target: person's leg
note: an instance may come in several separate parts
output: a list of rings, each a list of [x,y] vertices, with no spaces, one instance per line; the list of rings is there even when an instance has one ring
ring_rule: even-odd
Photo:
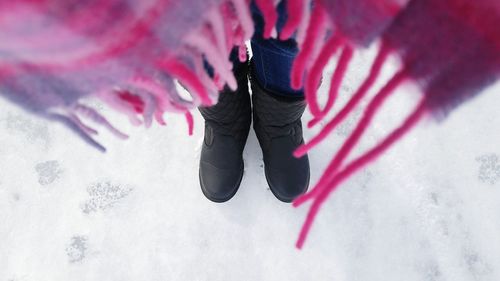
[[[306,105],[302,90],[295,90],[290,87],[290,74],[293,61],[298,52],[297,44],[293,39],[282,41],[275,39],[264,39],[262,35],[263,27],[263,20],[259,10],[252,3],[252,12],[256,30],[251,42],[253,54],[250,76],[251,76],[254,128],[263,152],[266,178],[272,192],[280,201],[289,202],[307,190],[310,174],[309,163],[307,155],[298,159],[293,157],[293,152],[303,141],[301,117]],[[277,27],[278,33],[286,20],[285,6],[286,1],[282,1],[278,7],[279,17]]]
[[[264,89],[272,92],[278,95],[301,97],[303,96],[303,90],[296,90],[292,89],[290,79],[290,74],[293,62],[298,52],[298,47],[296,42],[293,38],[285,41],[277,39],[264,39],[263,36],[264,21],[261,12],[253,2],[251,7],[253,19],[255,23],[255,32],[251,40],[251,46],[253,54],[252,65],[254,75]],[[284,25],[287,19],[286,10],[286,1],[281,1],[277,8],[279,17],[276,26],[278,33]]]
[[[200,183],[203,194],[210,200],[216,202],[224,202],[232,198],[238,189],[243,175],[243,160],[242,155],[251,124],[251,108],[247,77],[248,71],[248,62],[241,63],[238,59],[237,52],[233,50],[231,57],[234,69],[233,70],[238,83],[238,89],[233,92],[226,87],[219,95],[219,99],[216,105],[209,107],[200,107],[199,110],[205,121],[205,132],[200,159],[199,174]],[[206,64],[207,73],[212,76],[213,70],[210,65]]]

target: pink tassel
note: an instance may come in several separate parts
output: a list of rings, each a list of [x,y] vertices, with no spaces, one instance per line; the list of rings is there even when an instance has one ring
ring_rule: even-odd
[[[249,3],[245,0],[231,0],[235,8],[237,16],[241,25],[244,34],[243,38],[249,38],[253,35],[254,31],[254,24],[251,15],[250,16]]]
[[[231,50],[232,47],[237,44],[234,39],[235,39],[234,32],[236,29],[235,25],[236,26],[240,26],[237,22],[237,17],[235,13],[234,8],[230,2],[226,2],[221,5],[220,9],[220,13],[221,15],[224,19],[223,23],[225,36],[225,45],[226,49]]]
[[[194,59],[194,63],[195,71],[199,77],[201,81],[209,93],[213,95],[218,94],[219,89],[218,88],[214,81],[208,74],[205,68],[203,59],[201,55],[197,53],[191,55]],[[194,106],[199,103],[199,101],[194,99],[193,102],[193,106]]]
[[[246,62],[247,58],[247,51],[245,43],[245,38],[242,30],[240,26],[238,26],[234,33],[234,35],[235,45],[238,46],[238,53],[239,61],[242,62]]]
[[[163,61],[160,63],[160,67],[161,67],[180,81],[193,92],[198,94],[201,100],[202,104],[208,106],[212,105],[212,101],[210,99],[205,87],[195,74],[178,59],[171,58]]]
[[[213,81],[216,86],[218,90],[218,91],[222,91],[224,89],[224,85],[225,85],[221,78],[220,74],[216,72],[215,71]]]
[[[321,78],[322,73],[329,60],[344,41],[340,35],[336,34],[331,37],[325,44],[311,69],[306,82],[305,91],[305,97],[308,104],[310,110],[313,116],[318,116],[322,113],[317,102],[317,90],[319,86]]]
[[[389,49],[383,44],[380,49],[375,59],[368,76],[360,87],[349,101],[329,123],[325,125],[319,133],[306,144],[300,146],[294,153],[294,157],[301,157],[325,139],[347,116],[356,106],[362,99],[368,91],[372,86],[378,76],[383,65],[389,53]]]
[[[311,62],[311,58],[313,55],[316,42],[324,40],[320,36],[321,32],[324,28],[327,22],[326,19],[326,14],[323,8],[317,2],[314,7],[312,12],[310,24],[308,28],[306,37],[304,42],[300,48],[300,50],[295,59],[292,66],[291,75],[291,85],[293,89],[300,90],[303,85],[303,80],[305,72]]]
[[[132,86],[143,90],[150,94],[155,101],[154,116],[155,120],[161,125],[165,127],[166,123],[162,115],[167,111],[171,111],[175,112],[176,108],[169,99],[166,87],[162,86],[157,82],[147,77],[136,77],[131,81],[127,83]]]
[[[322,120],[327,113],[331,110],[338,95],[338,91],[345,75],[348,65],[353,55],[353,49],[350,45],[346,45],[342,52],[331,81],[327,102],[325,107],[318,116],[314,116],[316,117],[307,125],[312,126]]]
[[[309,24],[311,17],[311,1],[313,0],[306,0],[306,5],[303,12],[303,16],[298,26],[295,38],[299,46],[302,46],[303,42],[304,42]]]
[[[144,110],[144,102],[139,96],[129,93],[131,92],[126,91],[122,91],[117,93],[120,99],[130,104],[137,114],[138,113],[142,113]]]
[[[193,134],[194,126],[194,122],[192,114],[188,111],[186,112],[185,113],[185,117],[188,124],[188,132],[189,136],[192,136]]]
[[[213,34],[213,30],[205,27],[205,28],[198,32],[194,32],[186,36],[186,43],[191,46],[197,49],[199,52],[204,54],[207,60],[211,65],[215,69],[213,70],[220,74],[223,81],[227,83],[232,90],[236,90],[237,86],[237,83],[232,72],[232,65],[227,55],[225,57],[215,42],[215,37]]]
[[[222,20],[222,15],[220,9],[213,9],[208,15],[208,21],[210,25],[214,35],[216,42],[217,48],[223,57],[227,59],[229,58],[229,52],[232,47],[228,48],[226,44],[226,37],[229,37],[229,33],[226,35],[225,30],[224,22]]]
[[[142,124],[142,121],[137,117],[138,109],[142,109],[123,98],[125,93],[125,96],[134,95],[127,90],[118,89],[111,91],[103,91],[97,92],[96,96],[103,101],[112,108],[126,115],[133,126],[138,126]]]
[[[404,122],[401,126],[396,129],[380,143],[369,151],[351,162],[341,171],[335,175],[320,194],[318,194],[309,210],[304,224],[299,235],[296,245],[298,249],[302,248],[317,214],[321,206],[334,189],[341,183],[357,171],[371,162],[375,160],[386,150],[413,128],[423,116],[426,111],[426,101],[423,97],[421,101],[417,107]]]
[[[272,0],[255,0],[255,2],[257,6],[260,10],[263,16],[265,23],[263,35],[264,39],[268,39],[271,38],[272,32],[276,24],[278,19],[278,15],[276,11]]]
[[[243,63],[246,62],[247,58],[247,50],[245,45],[243,44],[241,45],[240,45],[238,49],[239,57],[239,61]]]
[[[286,4],[287,6],[287,13],[288,17],[285,25],[282,29],[280,35],[280,40],[286,40],[290,38],[297,29],[302,21],[304,14],[305,9],[306,11],[306,1],[302,0],[288,0]]]
[[[406,70],[402,70],[394,75],[372,100],[365,110],[364,114],[355,129],[344,143],[333,159],[330,163],[317,184],[312,190],[296,199],[292,204],[296,207],[315,196],[324,189],[326,185],[334,174],[342,164],[368,127],[375,114],[383,103],[394,91],[407,77]]]

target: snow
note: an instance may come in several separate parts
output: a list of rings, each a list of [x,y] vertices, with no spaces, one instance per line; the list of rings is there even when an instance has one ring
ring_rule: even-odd
[[[264,177],[262,157],[255,135],[252,130],[245,149],[245,175],[238,193],[226,204],[214,204],[203,197],[198,182],[198,160],[203,134],[203,121],[196,111],[194,136],[187,137],[187,126],[182,116],[167,115],[167,127],[154,126],[149,129],[131,127],[124,118],[95,102],[101,112],[111,117],[116,125],[132,134],[129,140],[121,141],[104,132],[98,139],[108,147],[106,155],[94,150],[61,125],[39,120],[0,98],[0,280],[24,281],[39,280],[296,280],[404,280],[408,281],[471,280],[500,280],[500,115],[498,111],[500,84],[497,83],[441,121],[427,119],[374,163],[345,182],[329,199],[322,209],[302,250],[297,250],[294,245],[307,211],[307,205],[296,209],[275,199],[268,188]],[[411,84],[403,86],[387,103],[356,151],[356,155],[374,145],[407,115],[420,94]],[[352,129],[362,112],[358,110],[327,141],[311,152],[312,183],[316,182],[333,154]],[[336,110],[344,103],[366,73],[375,52],[370,50],[357,56],[351,67]],[[379,88],[398,65],[394,60],[385,70]],[[310,139],[319,129],[305,130],[306,139]],[[307,112],[302,120],[311,120]]]

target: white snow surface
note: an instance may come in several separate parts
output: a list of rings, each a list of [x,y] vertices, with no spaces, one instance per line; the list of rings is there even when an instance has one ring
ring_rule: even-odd
[[[196,111],[194,136],[187,136],[187,126],[182,116],[167,115],[167,127],[155,125],[149,129],[132,127],[124,117],[115,114],[97,102],[89,101],[119,127],[132,134],[128,141],[117,140],[103,130],[99,139],[109,150],[104,155],[90,147],[61,125],[40,120],[0,98],[0,273],[0,281],[135,280],[290,280],[383,281],[500,280],[500,99],[498,82],[469,102],[464,104],[442,120],[428,117],[376,161],[353,176],[329,197],[317,218],[303,249],[298,251],[294,246],[309,205],[296,208],[278,201],[269,190],[264,175],[262,153],[252,129],[244,152],[245,174],[239,190],[233,199],[223,204],[212,203],[202,196],[198,181],[198,163],[203,134],[203,120]],[[386,103],[353,155],[358,155],[375,144],[403,120],[421,95],[413,84],[405,84]],[[359,109],[323,143],[310,153],[312,185],[316,182],[331,158],[352,129],[363,112]],[[335,112],[346,102],[366,74],[374,56],[374,48],[356,55],[335,107]],[[395,59],[386,67],[371,96],[398,67]],[[334,60],[326,73],[321,95],[326,95],[329,74],[333,71]],[[318,128],[304,130],[306,141],[318,132]],[[311,117],[307,111],[302,119],[307,122]]]

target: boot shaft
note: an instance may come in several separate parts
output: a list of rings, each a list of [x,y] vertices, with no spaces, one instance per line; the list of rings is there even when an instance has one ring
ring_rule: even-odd
[[[214,133],[233,137],[240,142],[245,142],[247,138],[251,122],[251,104],[248,86],[248,63],[242,63],[235,66],[234,73],[238,83],[238,87],[236,91],[232,91],[226,87],[220,92],[219,96],[218,103],[209,107],[199,107],[200,112],[205,121],[205,125],[206,129],[205,136],[212,136]],[[214,131],[207,134],[207,130]]]
[[[309,161],[307,155],[297,158],[293,157],[293,152],[303,141],[301,118],[306,106],[306,103],[303,97],[291,97],[281,96],[274,93],[263,88],[255,76],[251,76],[254,127],[256,135],[259,141],[263,154],[265,176],[271,191],[280,200],[284,202],[290,202],[295,198],[306,191],[309,184],[310,174]]]
[[[302,127],[301,118],[306,106],[306,103],[303,97],[287,97],[281,96],[266,90],[262,87],[256,79],[252,75],[251,79],[252,95],[254,128],[263,148],[267,148],[271,139],[286,136],[291,136],[296,144],[303,143],[302,132]]]

